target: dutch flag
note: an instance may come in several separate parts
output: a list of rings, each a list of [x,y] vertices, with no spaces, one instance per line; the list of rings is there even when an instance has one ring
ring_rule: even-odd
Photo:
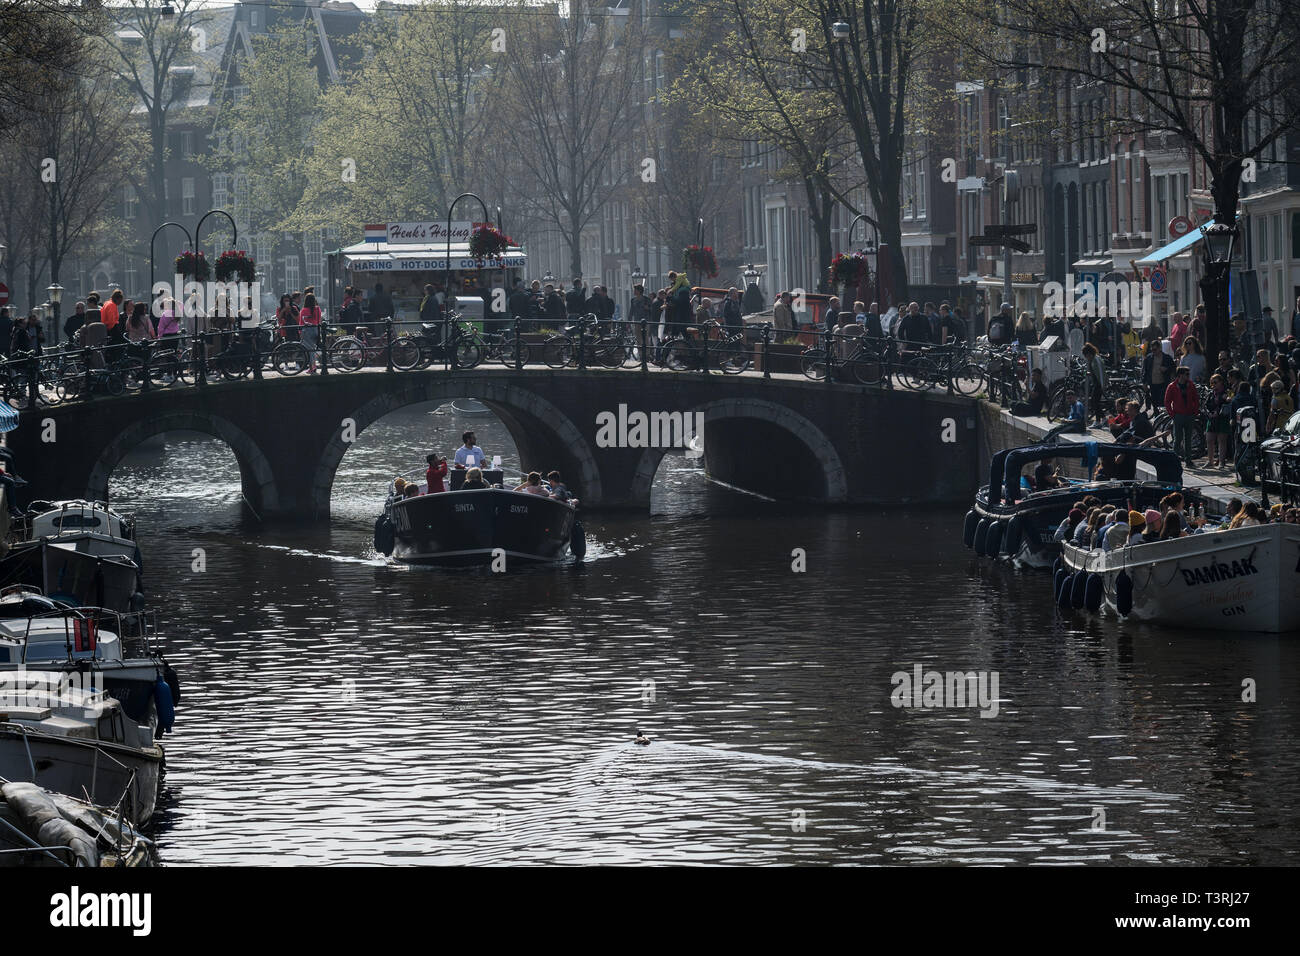
[[[364,241],[371,242],[382,242],[386,241],[387,235],[387,224],[368,224],[364,226]]]

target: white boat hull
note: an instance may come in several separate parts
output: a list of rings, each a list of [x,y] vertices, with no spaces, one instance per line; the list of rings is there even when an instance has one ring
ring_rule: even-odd
[[[1068,545],[1063,549],[1063,563],[1067,570],[1099,574],[1105,585],[1104,611],[1131,620],[1191,629],[1279,633],[1300,631],[1300,525],[1275,524],[1199,534],[1172,540],[1136,545],[1109,552],[1087,551]],[[1119,614],[1117,583],[1122,571],[1132,580],[1132,606],[1127,614]]]
[[[97,806],[114,808],[129,786],[133,794],[126,806],[134,805],[134,824],[146,823],[154,812],[160,779],[163,751],[156,745],[142,751],[101,741],[57,737],[38,733],[25,733],[6,727],[0,729],[0,776],[10,781],[31,782],[51,791],[89,800]]]

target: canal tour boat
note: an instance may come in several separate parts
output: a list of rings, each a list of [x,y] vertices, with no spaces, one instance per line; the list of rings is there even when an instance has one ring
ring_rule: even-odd
[[[404,564],[446,566],[486,565],[503,556],[508,563],[556,562],[570,552],[580,559],[584,550],[581,525],[577,518],[577,498],[568,501],[500,488],[502,471],[483,471],[483,477],[492,487],[477,489],[460,489],[464,472],[451,472],[453,490],[428,495],[426,484],[419,484],[419,496],[399,497],[396,481],[390,485],[384,511],[375,524],[375,547],[379,552]]]
[[[124,818],[134,824],[147,822],[154,812],[165,757],[149,728],[127,717],[119,702],[102,691],[82,689],[63,672],[19,671],[0,673],[0,776],[8,781],[33,783],[54,792],[88,798],[94,805],[112,808],[121,806]]]
[[[1159,448],[1092,442],[1025,446],[998,451],[991,460],[989,484],[979,490],[964,522],[963,543],[981,557],[1006,557],[1019,567],[1050,569],[1061,552],[1061,543],[1053,539],[1055,532],[1076,502],[1090,494],[1104,503],[1141,510],[1156,506],[1165,495],[1182,490],[1182,466],[1175,452]],[[1023,467],[1055,459],[1078,459],[1090,475],[1097,461],[1114,462],[1116,455],[1130,456],[1115,471],[1127,477],[1094,481],[1064,478],[1065,486],[1035,491],[1020,474]],[[1138,481],[1136,477],[1137,463],[1145,463],[1155,468],[1155,480]]]
[[[1063,548],[1061,572],[1053,583],[1060,601],[1076,608],[1116,615],[1126,620],[1183,628],[1278,633],[1300,631],[1300,525],[1277,523],[1226,530],[1207,531],[1173,539],[1121,547],[1108,552],[1082,549],[1069,544]]]
[[[32,669],[76,674],[87,684],[119,700],[130,719],[149,725],[159,737],[171,730],[180,691],[178,675],[155,648],[153,615],[149,613],[120,614],[105,608],[69,608],[29,588],[10,588],[0,595],[0,682],[8,672]]]

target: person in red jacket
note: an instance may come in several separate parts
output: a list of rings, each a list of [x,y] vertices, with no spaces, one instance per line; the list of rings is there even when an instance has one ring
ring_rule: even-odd
[[[1181,365],[1176,371],[1175,379],[1166,389],[1164,402],[1166,410],[1173,420],[1173,449],[1189,467],[1193,462],[1192,447],[1192,431],[1195,426],[1195,419],[1199,411],[1199,397],[1196,386],[1190,381],[1190,369]]]
[[[428,494],[445,492],[443,480],[448,473],[447,458],[431,454],[425,457],[429,467],[426,472]]]

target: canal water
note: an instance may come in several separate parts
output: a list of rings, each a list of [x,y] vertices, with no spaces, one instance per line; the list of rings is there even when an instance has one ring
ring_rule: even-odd
[[[799,511],[709,484],[694,461],[668,457],[658,473],[650,516],[588,517],[589,552],[583,565],[509,572],[408,570],[391,566],[372,550],[372,529],[387,479],[420,466],[432,446],[449,453],[470,425],[487,453],[520,465],[503,427],[494,420],[418,405],[373,424],[344,457],[333,492],[333,519],[326,527],[264,528],[241,507],[236,462],[223,445],[195,435],[172,435],[165,450],[136,452],[112,477],[114,503],[137,513],[152,603],[166,621],[168,655],[184,681],[156,835],[166,864],[565,863],[1294,864],[1300,856],[1292,789],[1300,771],[1300,671],[1293,639],[1176,633],[1059,618],[1046,579],[976,563],[960,545],[960,510]],[[927,670],[997,672],[996,716],[971,708],[893,707],[894,674]],[[1242,702],[1243,681],[1254,682],[1257,702]],[[632,744],[637,729],[654,739],[647,748]]]

